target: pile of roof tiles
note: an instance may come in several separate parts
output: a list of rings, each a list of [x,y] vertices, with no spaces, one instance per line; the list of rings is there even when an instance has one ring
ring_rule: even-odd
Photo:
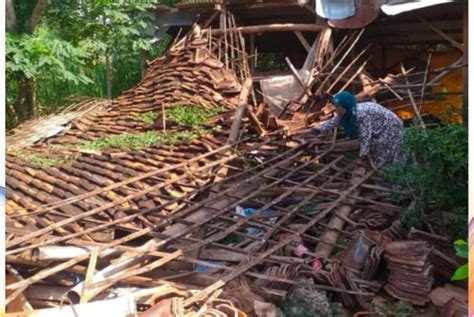
[[[428,296],[433,284],[433,266],[429,261],[431,250],[427,242],[421,241],[397,241],[389,243],[385,246],[385,259],[388,264],[389,273],[390,272],[387,283],[384,288],[390,295],[396,298],[410,303],[416,305],[425,305],[429,300]]]
[[[225,144],[227,137],[224,132],[208,134],[190,142],[179,142],[173,145],[159,144],[138,150],[86,151],[80,149],[81,144],[88,141],[94,141],[116,135],[133,134],[158,130],[155,126],[137,117],[137,115],[152,113],[160,116],[163,110],[176,106],[199,105],[206,108],[217,107],[230,110],[236,106],[241,86],[235,74],[229,70],[209,52],[206,38],[200,32],[192,32],[186,37],[187,45],[175,45],[162,57],[155,60],[149,64],[147,75],[139,84],[112,101],[102,100],[88,101],[86,109],[81,102],[79,111],[64,115],[64,120],[58,123],[57,117],[47,117],[35,123],[32,133],[36,133],[38,127],[48,127],[47,137],[31,139],[29,147],[18,141],[25,138],[25,131],[17,131],[18,137],[13,136],[8,140],[9,146],[20,145],[20,149],[16,148],[7,154],[6,160],[8,189],[7,213],[25,208],[32,210],[41,205],[83,194],[166,166],[180,163],[201,154],[218,148]],[[101,194],[97,201],[72,204],[61,207],[61,211],[72,216],[109,201],[115,201],[153,184],[146,182],[139,182],[132,186],[127,186]],[[172,197],[178,196],[194,187],[207,182],[210,176],[200,173],[184,182],[192,187],[181,186],[177,188],[167,187],[163,189]],[[120,206],[132,210],[159,205],[165,202],[156,197],[148,196]],[[18,151],[33,156],[60,158],[61,162],[50,167],[41,166],[19,156]],[[23,230],[36,230],[36,224],[17,221],[14,226]],[[228,122],[225,113],[214,118],[224,125]],[[44,220],[54,222],[61,219],[53,215],[47,215]],[[99,241],[107,241],[113,237],[101,232]],[[167,118],[168,129],[184,129],[173,125]],[[118,216],[124,216],[123,212],[114,212]],[[21,130],[29,130],[29,126],[24,126]],[[174,177],[171,173],[163,177]]]
[[[164,111],[175,106],[199,105],[208,108],[234,109],[237,104],[240,91],[242,87],[235,73],[224,66],[208,49],[208,40],[200,32],[191,32],[188,37],[186,45],[173,47],[162,57],[156,59],[149,64],[146,76],[140,83],[110,102],[103,100],[101,107],[97,107],[70,122],[68,127],[47,143],[66,145],[76,144],[80,142],[97,140],[112,135],[118,135],[126,133],[138,133],[156,129],[155,124],[151,124],[140,119],[140,115],[152,113],[160,119],[155,120],[160,123]],[[166,126],[170,127],[170,119],[165,112]]]

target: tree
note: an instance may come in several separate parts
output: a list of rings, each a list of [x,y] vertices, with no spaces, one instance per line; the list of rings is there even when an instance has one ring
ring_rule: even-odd
[[[30,1],[29,3],[17,3],[12,0],[8,0],[6,3],[6,11],[7,15],[6,28],[7,32],[33,33],[35,30],[48,3],[47,0]],[[20,71],[18,74],[19,80],[17,100],[15,104],[15,110],[17,117],[21,120],[26,117],[33,116],[36,114],[36,82],[34,77],[29,77]],[[16,13],[21,15],[17,17]]]
[[[19,0],[8,0],[6,4],[7,18],[6,25],[8,32],[6,38],[7,114],[7,128],[36,115],[53,111],[64,97],[74,94],[114,97],[141,79],[140,58],[141,52],[153,49],[150,39],[153,34],[153,21],[147,11],[155,7],[157,1],[149,1],[142,3],[89,0],[39,0],[35,1]],[[147,34],[143,31],[147,29],[152,29]]]
[[[151,50],[150,36],[145,35],[144,31],[151,25],[153,21],[147,12],[156,6],[157,1],[137,2],[128,1],[120,2],[91,0],[93,1],[62,1],[56,0],[50,13],[56,23],[60,26],[68,25],[68,34],[65,35],[69,40],[74,41],[82,40],[85,35],[95,48],[95,55],[102,56],[105,66],[107,98],[112,98],[112,70],[115,57],[125,58],[132,52],[134,53]],[[69,11],[63,9],[66,5],[69,10],[78,13],[71,15]]]

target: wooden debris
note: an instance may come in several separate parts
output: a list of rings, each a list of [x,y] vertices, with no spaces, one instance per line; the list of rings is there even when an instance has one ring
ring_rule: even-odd
[[[210,133],[191,141],[177,142],[173,145],[155,144],[138,149],[111,149],[79,154],[71,163],[42,168],[12,153],[7,156],[7,263],[17,278],[6,285],[10,305],[23,298],[36,310],[39,306],[60,304],[35,295],[47,281],[50,292],[66,286],[73,307],[87,311],[91,305],[105,305],[101,298],[114,295],[125,285],[148,314],[237,316],[275,309],[270,299],[282,299],[299,276],[314,278],[316,289],[338,293],[346,306],[370,308],[370,301],[383,285],[374,278],[384,257],[391,272],[384,289],[392,296],[418,305],[426,303],[433,284],[449,277],[457,263],[443,253],[450,245],[444,238],[414,230],[407,237],[413,241],[396,241],[404,239],[398,219],[400,211],[408,207],[389,200],[392,189],[374,185],[374,172],[357,168],[340,153],[359,148],[357,142],[338,139],[338,134],[322,136],[321,144],[284,140],[284,132],[330,117],[333,110],[327,103],[333,91],[349,88],[362,90],[357,98],[391,95],[414,101],[413,91],[434,84],[426,81],[422,85],[399,82],[401,75],[390,75],[374,81],[364,69],[363,50],[347,61],[363,31],[347,36],[332,50],[332,30],[322,25],[278,25],[238,27],[232,14],[222,9],[220,29],[214,30],[195,26],[163,56],[151,62],[143,81],[114,100],[68,121],[68,128],[37,142],[37,146],[26,148],[33,153],[49,154],[54,146],[70,146],[114,136],[165,129],[170,136],[179,128],[170,118],[168,110],[175,105],[201,105],[207,109],[222,105],[225,112],[213,119],[210,125],[221,125],[223,131]],[[295,67],[288,62],[304,93],[299,99],[288,100],[281,115],[273,113],[269,105],[262,103],[257,106],[243,34],[293,30],[307,49],[313,50],[316,57],[310,68],[308,81],[303,81]],[[80,253],[55,258],[51,263],[31,256],[37,251],[48,247],[81,249]],[[313,48],[303,41],[300,31],[320,31]],[[448,300],[441,308],[448,313],[459,310],[458,304]],[[354,259],[354,249],[362,244],[366,248],[360,258]],[[242,125],[257,133],[239,137]],[[155,125],[143,121],[143,116],[154,114]],[[402,75],[407,78],[411,71],[402,69]],[[37,291],[33,297],[26,289]],[[207,23],[220,14],[215,12]],[[353,241],[346,247],[342,241]],[[382,198],[373,193],[386,193]]]

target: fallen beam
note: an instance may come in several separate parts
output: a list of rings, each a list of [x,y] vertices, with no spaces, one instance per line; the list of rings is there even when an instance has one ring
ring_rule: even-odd
[[[350,214],[352,210],[352,205],[342,205],[335,211],[334,215],[328,225],[328,229],[320,237],[323,242],[320,242],[316,247],[314,253],[319,257],[324,258],[328,258],[331,254],[334,248],[333,244],[336,243],[339,237],[339,230],[343,229],[345,224],[345,220]],[[352,184],[359,183],[363,176],[365,172],[365,168],[361,167],[355,170],[354,175],[351,181]],[[357,196],[360,192],[360,189],[356,188],[353,194]]]
[[[266,32],[293,32],[297,31],[304,32],[317,32],[321,31],[324,27],[323,25],[311,24],[298,24],[289,23],[285,24],[274,24],[264,25],[248,26],[233,28],[229,28],[225,30],[221,29],[216,29],[211,31],[212,36],[217,36],[225,34],[225,32],[240,32],[243,34],[259,33]]]

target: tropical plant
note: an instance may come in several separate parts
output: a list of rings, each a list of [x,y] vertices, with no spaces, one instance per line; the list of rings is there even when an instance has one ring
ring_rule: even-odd
[[[7,91],[7,128],[11,128],[22,121],[31,117],[55,111],[64,104],[64,99],[72,95],[84,95],[102,97],[114,97],[138,83],[146,71],[146,61],[162,54],[170,43],[169,37],[165,37],[159,42],[152,41],[155,29],[153,16],[151,10],[155,8],[158,0],[140,1],[111,1],[93,0],[89,1],[71,0],[38,0],[34,1],[18,0],[7,0],[7,14],[6,65]]]
[[[440,213],[447,212],[455,216],[457,222],[455,226],[450,226],[446,228],[450,236],[467,236],[465,221],[467,216],[468,194],[467,174],[468,170],[468,143],[467,130],[459,125],[450,124],[436,129],[424,130],[420,128],[408,128],[405,145],[408,153],[413,153],[416,159],[416,164],[396,164],[386,169],[384,174],[386,178],[400,188],[410,187],[418,200],[416,206],[402,215],[404,222],[408,228],[412,226],[421,227],[423,218],[421,213],[430,209]]]
[[[464,240],[459,240],[455,241],[454,246],[456,250],[456,255],[465,259],[468,259],[468,243]],[[468,279],[468,263],[466,263],[458,268],[455,272],[452,278],[453,281],[464,280]]]

